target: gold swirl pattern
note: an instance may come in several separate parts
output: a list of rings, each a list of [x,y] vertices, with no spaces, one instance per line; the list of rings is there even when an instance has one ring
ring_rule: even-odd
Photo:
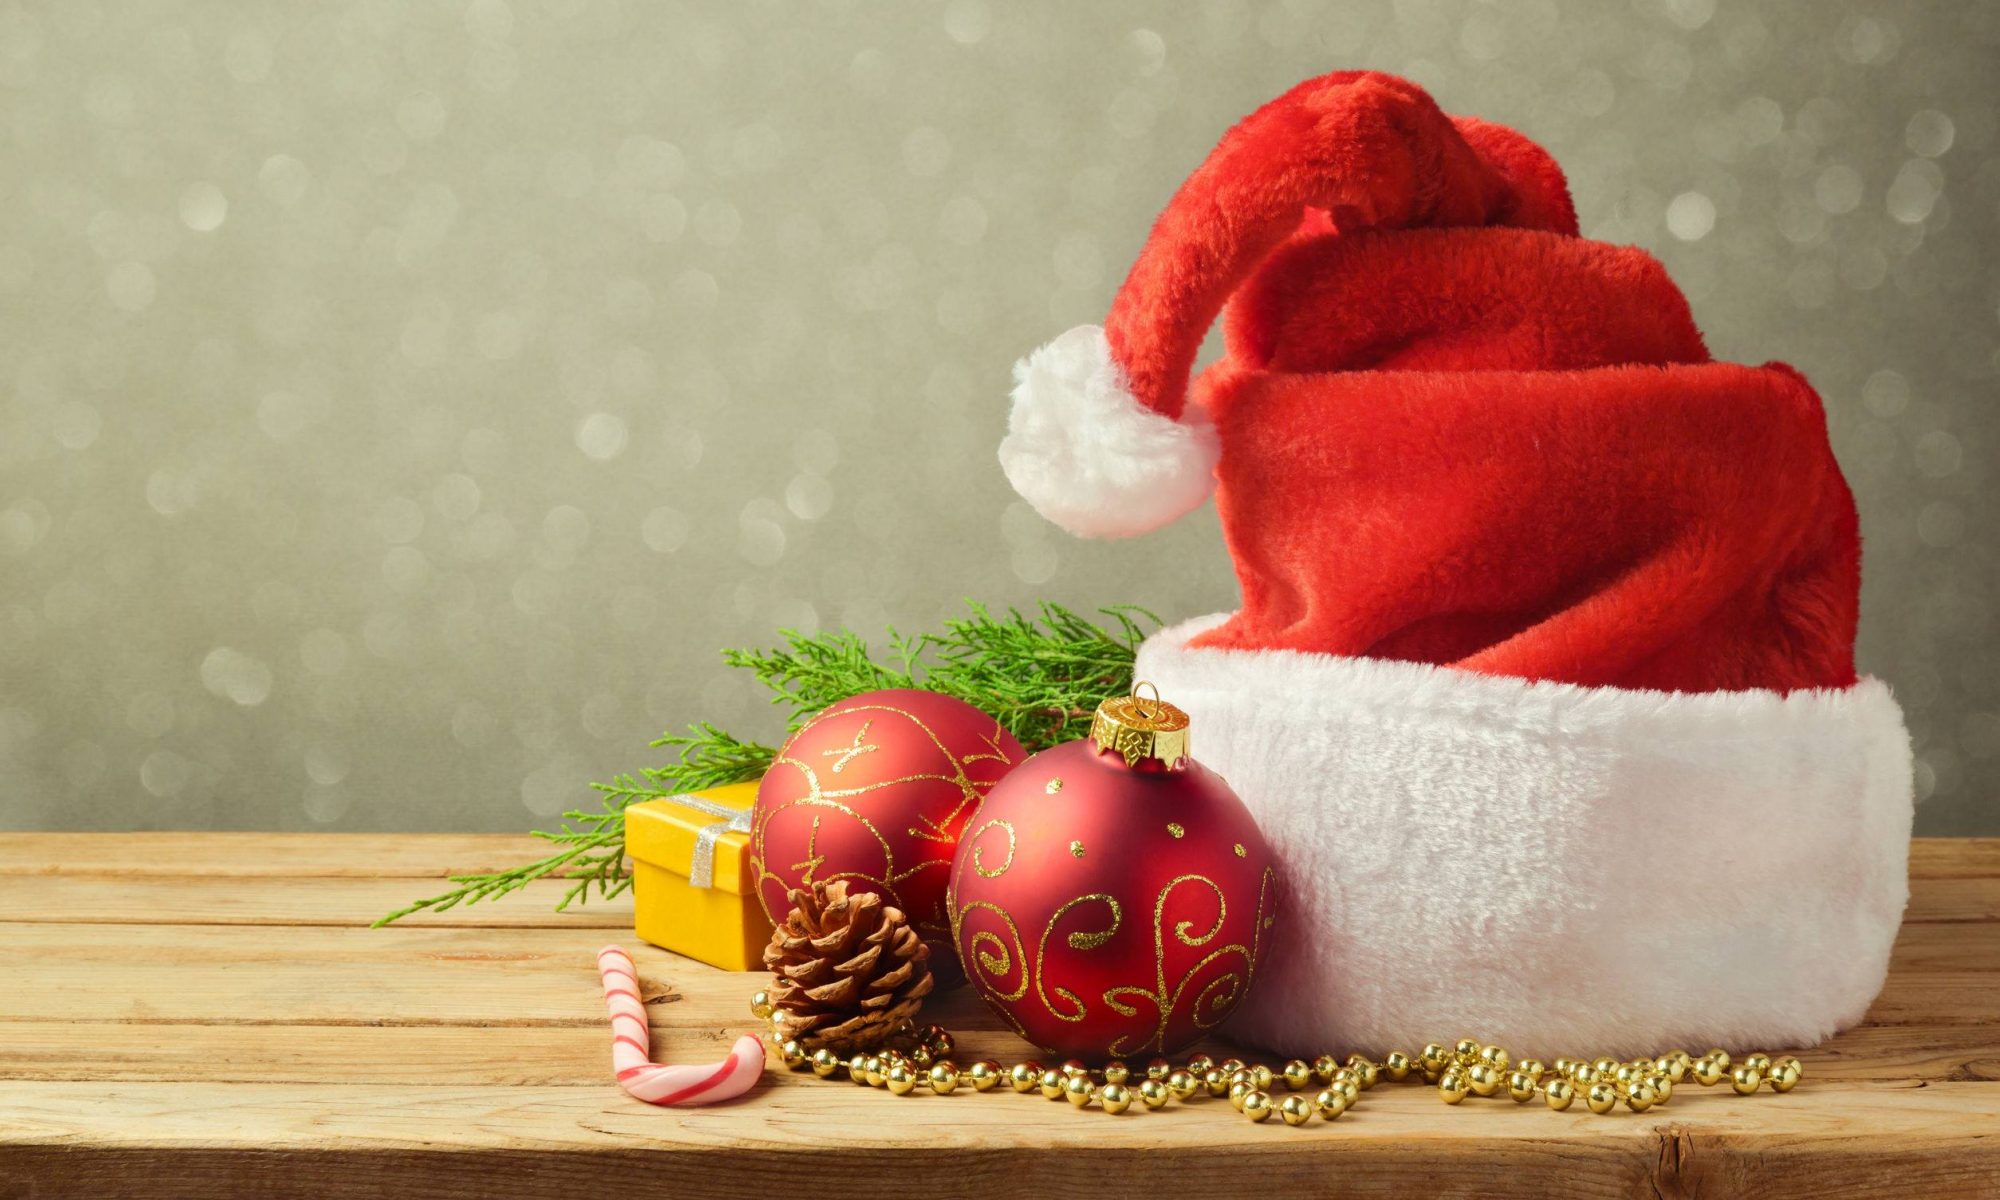
[[[1002,819],[995,819],[985,824],[972,838],[975,842],[971,857],[971,863],[976,873],[987,879],[998,878],[1012,866],[1017,844],[1017,839],[1012,823]],[[1006,832],[1008,840],[1006,861],[996,868],[987,868],[983,858],[984,848],[976,844],[976,839],[986,831],[998,827]]]
[[[1072,950],[1087,951],[1101,947],[1116,934],[1122,923],[1122,910],[1116,898],[1107,893],[1098,892],[1076,897],[1059,906],[1050,918],[1038,944],[1034,973],[1036,992],[1045,1008],[1057,1019],[1072,1023],[1084,1021],[1088,1014],[1087,1005],[1072,992],[1059,986],[1051,990],[1073,1008],[1068,1012],[1057,1009],[1043,988],[1048,945],[1057,925],[1067,913],[1081,905],[1092,902],[1104,902],[1110,909],[1110,926],[1102,930],[1070,932],[1065,939]]]
[[[899,870],[895,845],[874,821],[850,802],[867,794],[909,783],[938,782],[953,785],[959,792],[958,802],[943,817],[923,816],[903,832],[914,841],[952,844],[951,831],[983,798],[995,780],[972,780],[965,767],[974,762],[1008,760],[1000,742],[1003,732],[996,721],[991,732],[982,734],[983,748],[958,757],[927,722],[906,708],[881,702],[849,705],[819,714],[800,727],[773,761],[773,771],[782,766],[795,769],[805,784],[804,794],[759,811],[748,849],[757,893],[769,909],[766,882],[777,884],[781,895],[792,883],[771,869],[765,838],[775,815],[793,808],[819,809],[855,821],[880,850],[882,869],[878,876],[849,863],[831,874],[819,873],[825,860],[817,848],[820,814],[814,813],[804,858],[785,866],[797,880],[806,884],[844,879],[880,892],[904,910],[925,937],[943,937],[951,932],[948,903],[932,904],[929,911],[919,911],[902,896],[902,886],[922,872],[951,867],[949,858],[923,858]],[[943,770],[922,772],[845,788],[832,786],[830,777],[877,748],[866,740],[878,715],[900,716],[935,747]],[[794,754],[795,743],[821,721],[851,717],[868,713],[849,744]],[[830,765],[806,761],[812,757],[832,758]],[[770,913],[775,922],[784,913]]]
[[[1261,874],[1249,941],[1214,945],[1228,922],[1229,899],[1223,887],[1207,875],[1192,872],[1171,878],[1153,897],[1151,930],[1153,977],[1150,983],[1109,986],[1099,997],[1100,1002],[1120,1017],[1148,1019],[1144,1028],[1118,1036],[1104,1049],[1113,1057],[1128,1057],[1150,1050],[1166,1052],[1170,1024],[1178,1014],[1203,1033],[1218,1026],[1252,985],[1261,952],[1262,933],[1274,923],[1274,870],[1267,866]],[[1101,891],[1080,895],[1059,906],[1043,930],[1031,962],[1026,957],[1018,923],[1006,909],[985,899],[959,905],[955,880],[951,918],[955,938],[968,952],[967,975],[1001,1006],[1002,1015],[1017,1033],[1033,1041],[1016,1015],[1005,1006],[1017,1004],[1032,993],[1043,1013],[1071,1025],[1088,1019],[1089,1004],[1067,988],[1045,986],[1057,924],[1080,905],[1103,904],[1111,918],[1104,929],[1069,931],[1059,945],[1084,954],[1107,946],[1123,926],[1123,908],[1117,898]],[[1214,900],[1213,918],[1167,920],[1170,899],[1186,888]],[[968,944],[964,936],[968,914],[986,913],[1006,931],[1009,941],[988,927],[975,929]],[[1206,952],[1170,979],[1169,951],[1175,947]],[[966,859],[984,879],[1005,873],[979,870],[978,845]],[[977,836],[984,836],[1000,823],[997,819],[982,826]],[[1008,866],[1013,861],[1011,826]]]

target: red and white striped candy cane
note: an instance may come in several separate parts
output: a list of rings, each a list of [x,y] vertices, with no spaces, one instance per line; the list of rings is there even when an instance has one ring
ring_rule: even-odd
[[[633,961],[623,949],[614,945],[600,950],[597,959],[613,1030],[613,1065],[617,1080],[626,1091],[638,1099],[657,1105],[703,1105],[730,1099],[748,1090],[764,1072],[765,1052],[762,1042],[752,1034],[740,1037],[722,1063],[704,1065],[666,1065],[650,1062],[649,1029]]]

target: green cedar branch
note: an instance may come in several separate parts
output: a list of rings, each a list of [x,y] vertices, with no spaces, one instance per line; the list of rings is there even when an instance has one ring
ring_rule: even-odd
[[[1102,608],[1092,617],[1046,601],[1029,614],[1011,608],[999,613],[968,600],[968,616],[947,620],[939,632],[906,637],[891,631],[887,653],[879,660],[860,636],[844,630],[811,633],[782,629],[777,649],[723,651],[724,663],[751,672],[785,714],[787,729],[795,729],[826,706],[864,691],[916,687],[952,695],[994,716],[1030,753],[1085,736],[1097,702],[1130,686],[1137,646],[1160,619],[1133,605]],[[606,900],[630,888],[631,878],[624,851],[625,809],[630,804],[762,777],[776,751],[703,722],[649,743],[672,753],[672,762],[592,784],[603,802],[600,811],[569,810],[561,829],[533,834],[561,848],[540,860],[496,872],[450,877],[454,887],[377,919],[378,928],[418,912],[438,912],[511,894],[542,878],[556,877],[572,883],[555,908],[586,902],[593,891]]]

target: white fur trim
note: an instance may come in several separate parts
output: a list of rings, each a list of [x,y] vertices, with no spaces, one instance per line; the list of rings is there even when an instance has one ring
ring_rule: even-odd
[[[1159,528],[1198,507],[1212,491],[1219,444],[1204,412],[1190,404],[1183,420],[1174,421],[1146,407],[1131,394],[1123,369],[1113,358],[1102,327],[1081,325],[1068,331],[1016,364],[1009,430],[998,451],[1003,470],[1018,493],[1043,516],[1079,537],[1129,537]]]
[[[1279,651],[1190,649],[1186,641],[1224,619],[1212,616],[1159,632],[1140,648],[1135,672],[1192,715],[1192,753],[1225,776],[1245,800],[1280,859],[1285,891],[1270,955],[1229,1033],[1281,1053],[1414,1050],[1430,1039],[1473,1035],[1534,1056],[1806,1046],[1858,1021],[1881,987],[1905,902],[1912,809],[1911,751],[1900,710],[1884,683],[1870,678],[1841,691],[1680,694],[1531,682],[1414,664]]]

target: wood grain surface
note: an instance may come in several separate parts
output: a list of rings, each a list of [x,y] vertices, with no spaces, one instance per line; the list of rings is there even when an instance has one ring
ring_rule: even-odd
[[[1852,1195],[1880,1191],[2000,1195],[2000,839],[1915,842],[1911,902],[1885,991],[1862,1026],[1803,1054],[1808,1081],[1788,1097],[1683,1087],[1669,1107],[1605,1118],[1490,1102],[1445,1108],[1425,1089],[1382,1085],[1336,1124],[1252,1126],[1216,1102],[1113,1117],[1009,1093],[905,1098],[774,1069],[750,1096],[713,1109],[659,1110],[628,1099],[610,1081],[607,1028],[591,955],[608,940],[628,945],[639,964],[658,1055],[670,1061],[715,1058],[751,1023],[745,1005],[758,977],[720,972],[635,942],[627,904],[551,913],[558,886],[377,931],[365,923],[461,871],[513,861],[534,849],[524,838],[466,836],[18,835],[0,836],[0,1199],[61,1196],[804,1196],[890,1189],[931,1196],[1082,1194],[1489,1195],[1533,1190],[1580,1196]],[[961,1058],[1018,1059],[1021,1046],[961,989],[932,1006],[933,1017],[959,1033]]]

